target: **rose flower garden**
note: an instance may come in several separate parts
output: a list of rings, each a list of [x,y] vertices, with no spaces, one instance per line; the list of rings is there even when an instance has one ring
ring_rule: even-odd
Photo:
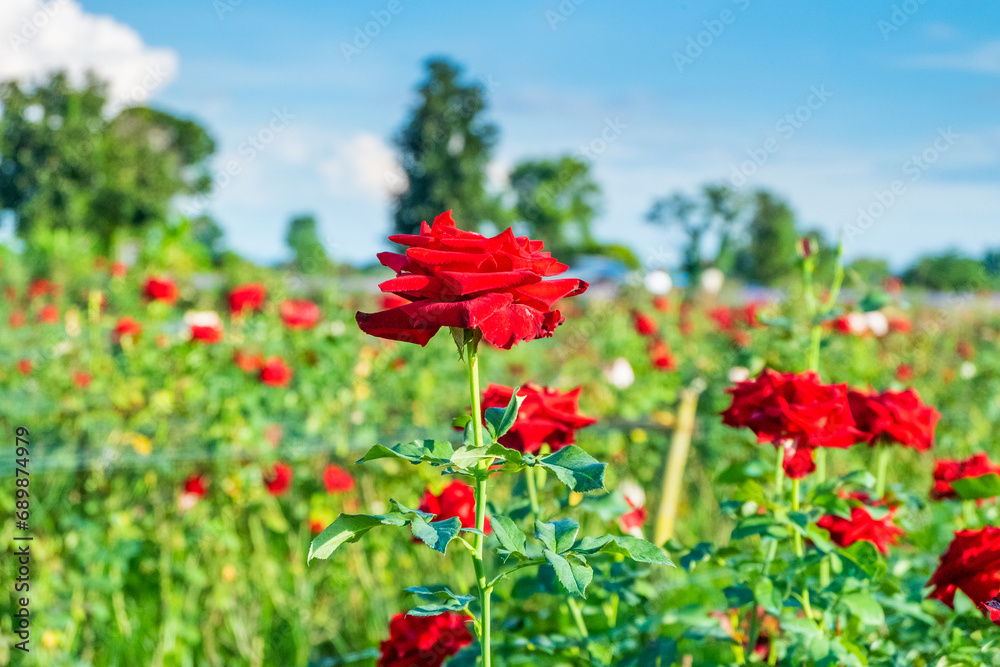
[[[192,273],[142,253],[132,267],[68,248],[57,269],[40,276],[14,254],[4,258],[0,378],[5,432],[29,432],[33,651],[18,664],[12,603],[5,601],[0,664],[75,665],[717,665],[1000,665],[1000,539],[995,425],[1000,417],[1000,318],[974,299],[946,309],[922,305],[896,282],[844,290],[840,264],[827,285],[815,272],[815,242],[800,243],[801,280],[780,299],[739,303],[705,292],[650,293],[640,282],[623,284],[613,298],[593,291],[537,242],[506,230],[492,238],[468,231],[447,212],[423,224],[418,234],[390,237],[401,251],[381,253],[381,295],[292,281],[280,270],[235,267],[214,284],[199,284]],[[2,503],[9,516],[29,507],[5,492]],[[2,462],[8,482],[15,478],[9,456]]]

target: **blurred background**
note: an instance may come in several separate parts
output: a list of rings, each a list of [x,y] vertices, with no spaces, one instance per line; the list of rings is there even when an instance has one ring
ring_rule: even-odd
[[[765,367],[801,367],[801,239],[810,238],[820,284],[829,285],[840,252],[846,265],[845,304],[829,321],[827,380],[880,387],[913,385],[944,414],[938,444],[946,454],[969,454],[1000,435],[1000,361],[996,353],[1000,276],[1000,15],[990,2],[677,2],[553,0],[504,6],[404,0],[284,3],[236,0],[3,0],[0,11],[0,423],[32,431],[33,521],[37,547],[35,652],[25,665],[370,665],[390,617],[414,603],[401,591],[440,563],[397,535],[354,546],[339,563],[304,564],[310,538],[341,511],[377,512],[390,496],[413,507],[441,478],[390,464],[351,466],[372,443],[451,435],[450,420],[468,407],[452,342],[441,335],[426,350],[365,337],[354,325],[354,311],[384,308],[376,284],[392,275],[375,260],[391,233],[409,233],[447,209],[463,228],[491,235],[508,227],[539,240],[593,288],[563,310],[569,320],[554,339],[484,356],[484,381],[583,388],[580,410],[601,422],[579,435],[581,447],[610,462],[609,489],[626,481],[643,495],[583,504],[589,522],[613,524],[628,510],[655,504],[683,389],[699,387],[698,420],[676,535],[677,549],[729,536],[715,492],[734,457],[757,457],[752,440],[718,425],[727,385]],[[556,628],[542,588],[520,591],[525,624],[538,634]],[[719,601],[696,586],[658,582],[657,605]],[[8,626],[13,602],[0,595],[0,665],[16,661]],[[927,517],[910,531],[932,545],[941,532]],[[927,477],[927,462],[904,453],[899,468]],[[231,295],[249,284],[261,298],[235,305]],[[468,585],[472,573],[456,561],[452,585]],[[262,367],[276,358],[289,373],[274,380]],[[348,471],[349,483],[329,484],[328,466]],[[295,314],[304,302],[317,307],[305,325]],[[14,461],[3,457],[3,483],[13,480]]]

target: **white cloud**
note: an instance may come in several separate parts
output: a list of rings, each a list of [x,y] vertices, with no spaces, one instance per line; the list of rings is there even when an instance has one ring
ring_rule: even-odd
[[[1000,40],[992,40],[963,53],[923,55],[910,58],[907,63],[914,67],[932,69],[970,71],[993,74],[1000,74]]]
[[[74,82],[81,82],[88,71],[93,71],[109,83],[110,107],[118,107],[145,102],[172,80],[177,72],[178,55],[170,49],[148,47],[135,30],[109,17],[86,13],[77,0],[1,0],[0,5],[0,80],[36,81],[55,71],[65,70]]]
[[[396,193],[404,191],[407,186],[406,178],[396,159],[394,152],[382,139],[372,133],[362,132],[345,141],[339,141],[333,149],[333,155],[321,160],[317,168],[327,188],[332,194],[340,196],[361,192],[371,199],[384,200]]]

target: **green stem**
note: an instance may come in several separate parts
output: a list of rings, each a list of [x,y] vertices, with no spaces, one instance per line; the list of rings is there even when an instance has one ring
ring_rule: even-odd
[[[875,490],[876,500],[882,500],[885,494],[886,482],[890,452],[889,447],[885,445],[878,447],[876,485]]]
[[[485,538],[482,532],[485,528],[487,485],[490,464],[489,460],[481,460],[477,466],[475,492],[476,527],[480,532],[475,535],[473,561],[477,582],[481,609],[480,626],[481,663],[483,667],[491,667],[490,635],[491,631],[491,587],[487,582],[487,578],[483,555],[484,551]],[[469,375],[469,384],[472,408],[474,442],[477,448],[483,446],[481,407],[478,370],[478,356],[476,342],[473,337],[467,344],[466,351]]]
[[[797,513],[800,509],[800,479],[792,479],[792,511]],[[798,558],[802,558],[804,554],[802,535],[796,530],[793,535],[795,553]]]
[[[570,596],[567,600],[569,608],[579,632],[584,639],[589,638],[589,633],[586,627],[581,610],[575,599]]]
[[[775,502],[779,503],[783,500],[784,470],[783,466],[784,460],[784,447],[779,444],[777,451],[777,455],[775,479],[775,486],[774,490]]]
[[[540,518],[541,514],[536,485],[535,471],[533,467],[529,466],[525,468],[526,482],[532,515],[536,518]]]

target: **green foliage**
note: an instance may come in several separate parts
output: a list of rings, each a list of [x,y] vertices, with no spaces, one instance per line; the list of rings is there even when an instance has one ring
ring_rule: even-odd
[[[736,273],[750,282],[762,285],[773,285],[784,282],[798,269],[796,246],[799,236],[795,217],[788,204],[772,193],[765,190],[759,190],[753,193],[751,202],[752,214],[746,225],[746,243],[737,251],[736,264]]]
[[[286,243],[293,253],[292,265],[295,270],[306,275],[321,274],[329,271],[332,267],[332,263],[320,238],[315,217],[311,215],[301,215],[292,218],[289,222],[285,238]]]
[[[986,289],[991,283],[990,276],[984,263],[951,250],[939,255],[929,255],[920,259],[904,273],[903,277],[906,284],[940,291],[972,291]]]
[[[487,107],[486,91],[481,84],[463,82],[461,68],[447,60],[433,59],[426,63],[427,77],[418,89],[419,100],[405,126],[395,139],[408,187],[396,197],[393,224],[395,232],[401,234],[418,234],[421,221],[431,221],[443,211],[451,210],[464,229],[476,229],[485,221],[499,219],[498,202],[487,193],[485,170],[498,139],[498,127],[482,119]]]
[[[206,193],[211,187],[207,161],[216,148],[213,141],[197,123],[144,107],[127,108],[110,118],[106,116],[106,87],[91,77],[82,89],[73,89],[64,74],[55,74],[49,81],[30,89],[11,82],[0,85],[0,105],[4,110],[0,123],[0,209],[15,213],[18,233],[24,237],[46,230],[64,229],[92,232],[106,250],[116,230],[139,229],[168,219],[170,202],[177,196]]]

